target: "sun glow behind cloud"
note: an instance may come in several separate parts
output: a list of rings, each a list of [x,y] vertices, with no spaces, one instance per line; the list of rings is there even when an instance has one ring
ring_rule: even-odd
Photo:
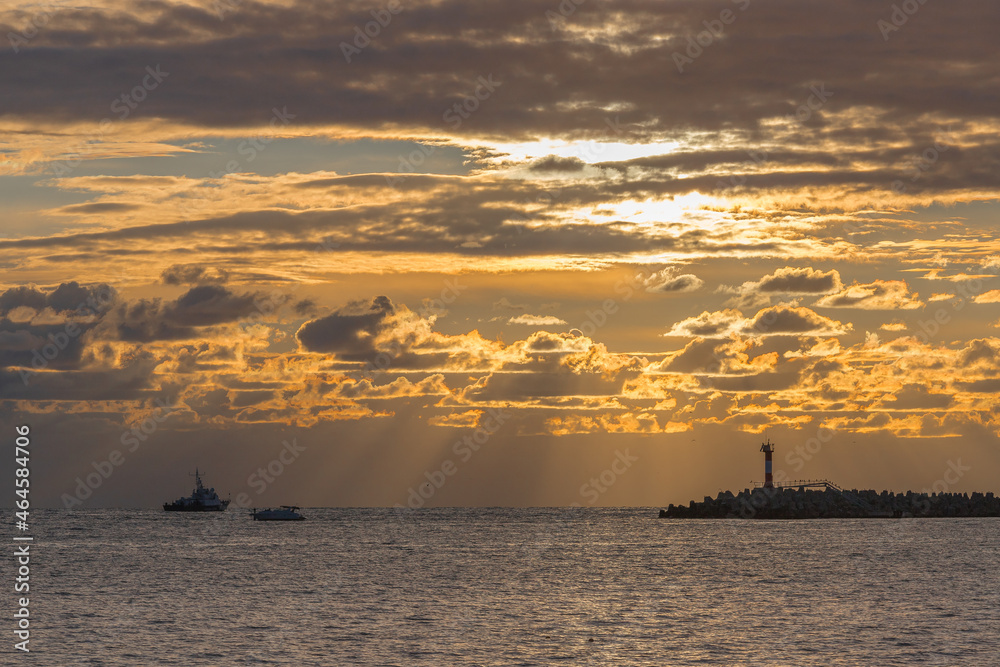
[[[724,216],[715,216],[708,212],[728,203],[724,198],[693,192],[684,195],[680,195],[665,199],[630,200],[604,205],[596,212],[601,218],[620,220],[638,225],[642,228],[651,229],[667,224],[684,224],[699,228],[709,228],[718,222]]]

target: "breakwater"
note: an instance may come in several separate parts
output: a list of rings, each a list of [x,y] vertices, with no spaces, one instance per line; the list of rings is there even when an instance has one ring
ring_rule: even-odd
[[[823,489],[791,487],[745,489],[736,495],[730,491],[720,492],[716,498],[706,496],[702,502],[691,501],[688,505],[671,505],[658,513],[661,518],[809,519],[824,518],[975,517],[1000,517],[1000,499],[992,493],[915,493],[911,491],[897,494],[889,491],[860,490],[843,490],[827,482]]]

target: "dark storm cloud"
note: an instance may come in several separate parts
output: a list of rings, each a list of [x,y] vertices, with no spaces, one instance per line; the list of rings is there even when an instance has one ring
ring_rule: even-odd
[[[755,344],[745,341],[731,341],[721,342],[717,339],[705,338],[697,338],[688,343],[682,351],[665,359],[659,366],[659,370],[667,372],[718,375],[726,374],[741,375],[773,371],[769,364],[756,366],[747,363],[753,358],[774,353],[779,357],[790,350],[796,349],[799,344],[797,339],[790,337],[772,337]]]
[[[771,392],[785,390],[793,388],[799,380],[799,373],[794,372],[769,373],[754,375],[699,378],[699,382],[703,388],[727,392]]]
[[[11,351],[17,352],[31,350],[41,347],[45,340],[35,335],[30,331],[24,329],[20,329],[11,331],[0,329],[0,353]],[[9,325],[7,320],[0,321],[0,326]]]
[[[755,162],[788,167],[801,167],[807,165],[830,167],[850,165],[849,156],[821,152],[799,151],[759,151],[751,153],[745,150],[708,150],[677,152],[665,155],[637,158],[629,160],[597,163],[598,167],[625,173],[650,172],[655,173],[690,172],[724,168],[728,174],[745,170]]]
[[[959,357],[960,366],[964,368],[975,365],[984,365],[994,368],[1000,368],[1000,342],[995,339],[972,339],[962,351]]]
[[[296,338],[305,349],[310,351],[335,353],[346,358],[365,358],[375,352],[374,339],[382,329],[386,317],[394,312],[395,308],[386,296],[377,296],[370,303],[355,302],[325,317],[307,322],[296,332]]]
[[[574,397],[593,396],[614,396],[620,392],[624,379],[637,375],[626,373],[619,374],[573,373],[562,367],[559,372],[547,372],[543,370],[534,370],[528,373],[520,372],[498,372],[492,373],[484,379],[460,392],[463,399],[475,402],[508,401],[539,399],[554,399],[572,404]]]
[[[118,213],[126,212],[142,208],[140,205],[110,202],[93,202],[95,203],[78,204],[63,207],[59,209],[60,213],[77,215],[82,214],[95,214]]]
[[[529,167],[530,171],[539,172],[575,172],[582,171],[586,164],[578,158],[562,158],[551,155],[532,163]]]
[[[1000,391],[1000,378],[994,378],[965,382],[960,381],[955,383],[955,385],[965,391],[976,393],[982,393],[995,394]]]
[[[293,309],[297,315],[308,315],[313,313],[317,310],[317,305],[313,299],[301,299],[294,304]]]
[[[838,270],[832,270],[825,272],[808,267],[785,267],[778,269],[773,273],[763,277],[759,282],[743,284],[742,291],[747,292],[757,292],[767,294],[779,293],[784,294],[825,294],[839,290],[842,286]]]
[[[633,253],[654,250],[724,253],[744,248],[750,250],[750,245],[727,243],[727,229],[692,229],[682,222],[664,221],[654,233],[633,224],[606,216],[599,225],[587,220],[578,225],[565,217],[562,210],[606,203],[608,198],[649,197],[654,186],[648,182],[632,185],[601,182],[566,184],[554,192],[534,184],[503,178],[466,178],[462,187],[442,186],[415,207],[412,201],[390,201],[328,210],[289,211],[269,210],[242,212],[228,216],[181,222],[138,225],[126,228],[35,238],[0,240],[0,249],[40,249],[69,247],[84,253],[109,248],[120,254],[149,253],[147,242],[173,241],[182,237],[206,251],[244,256],[253,251],[315,251],[335,243],[337,252],[357,251],[442,252],[470,255],[505,255]],[[558,205],[528,214],[523,213],[524,201],[556,196]],[[755,250],[771,250],[767,241],[755,240],[751,244]]]
[[[97,370],[63,370],[57,373],[34,373],[28,374],[24,371],[0,370],[0,400],[11,399],[40,401],[133,400],[149,393],[152,388],[152,372],[157,363],[147,356],[140,356],[122,368]]]
[[[656,293],[689,292],[699,289],[705,282],[693,274],[677,274],[675,270],[668,268],[654,274],[647,278],[645,282],[648,292]]]
[[[827,295],[816,302],[817,306],[836,308],[847,308],[851,307],[872,310],[915,309],[924,305],[917,298],[917,294],[911,294],[905,281],[885,280],[876,280],[869,284],[854,284],[839,292]]]
[[[851,330],[852,326],[823,316],[808,308],[782,304],[760,310],[752,318],[744,318],[740,311],[729,309],[718,311],[706,311],[695,317],[688,318],[677,323],[664,336],[684,336],[708,338],[726,338],[733,334],[752,336],[799,335],[830,336],[839,335]]]
[[[0,367],[18,367],[53,370],[58,369],[74,369],[80,364],[85,346],[84,336],[97,322],[79,323],[69,329],[63,324],[32,325],[12,322],[6,319],[0,319]]]
[[[816,141],[816,137],[791,137],[784,140],[814,144],[809,151],[769,154],[756,168],[748,168],[751,153],[712,152],[639,159],[596,165],[627,175],[629,184],[637,189],[644,184],[650,192],[665,195],[694,191],[722,193],[785,189],[807,189],[811,187],[830,187],[860,195],[870,194],[873,187],[882,193],[911,194],[994,190],[1000,182],[996,175],[1000,162],[1000,146],[992,137],[968,136],[963,140],[982,142],[979,146],[968,148],[953,147],[940,154],[932,147],[939,141],[932,136],[923,138],[915,127],[913,137],[901,131],[895,139],[887,136],[881,139],[906,143],[906,147],[854,152],[841,144]],[[872,141],[860,127],[856,136],[840,137],[847,141]],[[714,170],[712,174],[698,173],[708,169]],[[933,161],[923,158],[925,154],[932,155]]]
[[[92,314],[104,311],[117,299],[117,291],[105,283],[82,287],[76,280],[60,285],[47,294],[33,287],[20,286],[9,289],[0,294],[0,314],[5,314],[18,307],[25,306],[38,310],[48,307],[57,312],[78,312],[82,314]]]
[[[926,386],[915,384],[908,384],[892,393],[892,400],[884,400],[883,405],[886,409],[895,410],[916,410],[943,409],[948,407],[954,403],[954,396],[946,393],[933,393]],[[963,385],[959,381],[958,385]]]
[[[219,268],[196,265],[174,265],[163,270],[160,277],[163,283],[172,285],[191,284],[204,284],[208,283],[223,284],[228,281],[229,275],[227,271]]]
[[[25,286],[18,286],[7,290],[0,294],[0,312],[6,313],[15,308],[25,306],[32,308],[36,310],[41,310],[47,306],[47,298],[44,293],[33,288]]]
[[[241,213],[229,217],[179,223],[146,225],[105,232],[89,232],[58,237],[0,241],[0,247],[36,248],[69,245],[77,248],[113,244],[116,248],[121,241],[171,238],[177,235],[194,236],[233,232],[267,231],[270,237],[251,240],[248,245],[223,243],[210,248],[215,251],[244,254],[251,247],[262,250],[313,251],[317,249],[316,233],[337,238],[339,251],[380,249],[413,252],[461,252],[465,254],[488,254],[498,251],[520,254],[557,252],[632,251],[651,246],[649,241],[630,234],[627,229],[579,225],[535,229],[527,236],[522,229],[523,216],[512,201],[508,206],[486,207],[490,195],[472,190],[466,194],[442,197],[416,211],[407,203],[352,207],[348,210],[293,212],[271,211]],[[470,240],[480,245],[461,247]]]
[[[134,4],[135,11],[61,8],[20,55],[6,49],[0,59],[0,89],[19,91],[3,98],[0,113],[93,121],[110,116],[110,102],[142,82],[147,64],[170,74],[133,114],[204,125],[242,126],[267,122],[273,107],[286,108],[303,124],[341,123],[375,129],[387,126],[447,129],[443,113],[475,91],[477,77],[491,74],[501,83],[470,120],[453,130],[508,137],[600,135],[610,108],[634,137],[643,137],[689,129],[760,131],[762,120],[794,117],[820,81],[834,94],[827,107],[869,109],[896,127],[909,128],[925,116],[993,119],[995,113],[999,62],[983,55],[992,52],[998,8],[991,0],[925,3],[905,26],[884,39],[876,21],[889,18],[892,6],[858,0],[835,3],[794,0],[755,0],[744,9],[732,2],[659,1],[587,2],[555,29],[545,14],[560,7],[549,0],[519,1],[409,3],[351,63],[346,62],[340,43],[354,40],[354,28],[371,21],[371,3],[359,1],[322,4],[300,2],[284,7],[242,1],[222,19],[211,10],[152,1]],[[736,12],[736,21],[680,74],[673,56],[725,8]],[[804,119],[802,132],[812,134],[826,127],[827,106]],[[19,31],[23,16],[7,15],[2,33]]]
[[[736,331],[738,327],[744,320],[740,311],[726,309],[728,310],[710,312],[706,311],[695,317],[688,318],[678,323],[665,335],[674,336],[683,336],[713,338],[717,337],[724,338]]]
[[[748,325],[748,331],[772,334],[803,334],[807,333],[831,335],[844,330],[839,323],[822,316],[807,308],[798,308],[782,306],[777,306],[762,310],[754,317]]]
[[[61,284],[47,296],[47,305],[56,311],[75,311],[89,308],[99,310],[102,305],[106,307],[117,299],[117,293],[115,289],[106,284],[102,284],[91,286],[82,286],[74,281]]]
[[[291,187],[305,189],[358,188],[382,188],[390,184],[393,189],[403,192],[416,192],[427,191],[439,188],[443,184],[461,184],[466,180],[462,175],[408,173],[404,174],[395,173],[387,174],[360,174],[321,178],[316,178],[291,184]]]
[[[157,299],[140,299],[135,301],[122,304],[115,311],[117,339],[132,342],[150,342],[156,340],[175,340],[191,338],[197,334],[193,327],[182,327],[164,319],[161,301]]]
[[[134,342],[147,342],[155,340],[176,340],[192,338],[198,335],[198,328],[236,321],[262,311],[258,303],[267,298],[256,292],[237,294],[222,286],[216,285],[201,285],[192,288],[175,300],[164,303],[161,299],[141,299],[122,304],[115,310],[115,322],[118,339]]]
[[[838,272],[834,270],[823,272],[807,268],[796,269],[787,268],[777,270],[774,274],[763,277],[758,286],[758,290],[762,292],[803,293],[825,293],[839,289],[841,285]]]
[[[207,326],[236,320],[249,315],[257,310],[255,300],[258,295],[254,293],[236,294],[224,287],[215,285],[202,285],[192,288],[165,309],[166,317],[177,324],[193,326]]]
[[[36,378],[44,376],[50,380],[52,374],[41,374],[36,371],[73,370],[85,364],[84,355],[91,332],[102,323],[104,317],[117,300],[117,292],[106,284],[82,286],[75,281],[61,284],[48,293],[25,286],[9,289],[0,295],[0,315],[5,315],[16,308],[25,306],[38,311],[49,308],[62,316],[63,321],[42,323],[16,322],[0,316],[0,368],[19,368],[17,384],[25,386]]]

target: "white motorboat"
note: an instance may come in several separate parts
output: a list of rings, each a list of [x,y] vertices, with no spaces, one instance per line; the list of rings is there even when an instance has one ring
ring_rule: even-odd
[[[282,506],[277,509],[269,508],[259,510],[255,508],[252,513],[253,520],[258,521],[294,521],[303,520],[306,518],[298,513],[299,507],[291,506]]]

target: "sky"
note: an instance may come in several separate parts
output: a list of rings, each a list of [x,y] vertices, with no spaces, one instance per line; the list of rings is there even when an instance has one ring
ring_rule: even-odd
[[[1000,67],[995,44],[1000,8],[993,0],[906,2],[769,0],[534,0],[342,2],[191,0],[14,2],[0,7],[0,427],[12,440],[17,424],[31,428],[33,503],[50,507],[152,507],[190,492],[193,470],[239,505],[366,506],[659,506],[743,488],[763,479],[761,441],[775,442],[777,479],[828,479],[845,488],[1000,492],[1000,248],[998,226]]]

